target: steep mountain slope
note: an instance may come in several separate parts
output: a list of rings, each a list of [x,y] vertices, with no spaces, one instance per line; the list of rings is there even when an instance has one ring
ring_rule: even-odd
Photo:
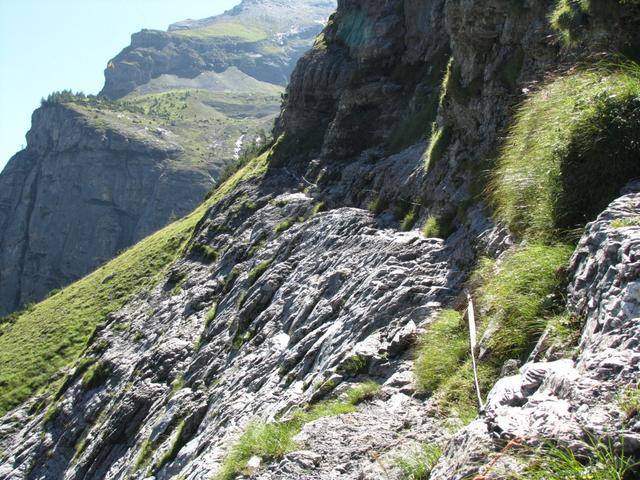
[[[312,45],[313,38],[335,6],[332,1],[275,2],[247,1],[222,16],[172,27],[171,33],[147,32],[139,35],[165,36],[196,43],[207,53],[208,62],[199,66],[198,75],[187,79],[183,70],[168,70],[137,80],[126,96],[117,101],[63,92],[52,95],[34,115],[26,149],[13,157],[0,177],[0,315],[6,315],[85,275],[125,248],[194,209],[203,199],[225,166],[239,158],[243,151],[265,142],[279,109],[283,86],[259,80],[270,77],[269,69],[276,68],[280,72],[274,82],[284,84],[298,56]],[[157,61],[155,49],[137,47],[134,34],[134,46],[119,56],[107,70],[105,91],[114,86],[113,65],[118,65],[118,73],[133,65],[132,57],[143,66]],[[239,44],[224,28],[243,33],[244,29],[262,29],[271,36],[258,45],[270,54],[247,70],[238,58],[256,59],[258,44]],[[192,52],[171,48],[172,61],[182,64],[192,60]],[[284,20],[277,20],[284,10],[291,10]]]
[[[435,480],[477,478],[637,478],[640,470],[632,461],[640,456],[637,380],[640,374],[638,268],[640,230],[637,177],[640,65],[630,62],[593,66],[592,51],[601,52],[603,38],[611,55],[637,45],[639,6],[633,2],[611,2],[607,26],[590,11],[579,11],[580,42],[563,45],[563,27],[549,23],[568,2],[514,2],[506,0],[345,0],[294,73],[275,129],[277,141],[216,191],[195,214],[148,239],[155,246],[175,235],[179,253],[156,264],[143,286],[130,281],[118,268],[126,261],[131,272],[139,272],[151,245],[140,244],[89,278],[4,323],[0,337],[2,408],[9,409],[43,387],[0,421],[0,478],[199,478],[326,479],[428,478]],[[45,341],[48,332],[34,327],[78,322],[78,308],[54,314],[68,295],[81,304],[97,305],[90,288],[117,299],[111,312],[93,309],[82,317],[82,333],[67,337],[64,348]],[[477,406],[468,343],[468,293],[477,307],[479,388],[485,409]],[[29,349],[46,346],[54,365],[28,363],[11,370],[28,330]],[[25,367],[44,374],[24,390]],[[44,379],[65,362],[68,366],[47,384]],[[589,210],[578,200],[589,191]]]
[[[323,27],[329,14],[334,10],[336,4],[334,0],[308,0],[297,2],[286,0],[244,0],[240,5],[222,15],[198,21],[186,21],[171,25],[168,32],[148,30],[133,35],[131,45],[111,61],[105,71],[106,82],[102,94],[108,98],[117,99],[150,82],[170,81],[184,84],[185,80],[192,79],[199,81],[210,72],[222,73],[231,67],[235,67],[247,75],[260,81],[286,86],[294,65]]]

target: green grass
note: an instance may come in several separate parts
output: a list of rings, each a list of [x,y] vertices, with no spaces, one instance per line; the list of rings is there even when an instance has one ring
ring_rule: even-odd
[[[414,207],[406,214],[402,221],[401,226],[402,231],[408,231],[412,229],[417,221],[419,212],[419,207]]]
[[[429,145],[425,157],[425,163],[424,167],[427,172],[443,157],[450,144],[452,135],[451,134],[451,130],[449,126],[440,127],[434,122],[432,129],[432,133]]]
[[[640,464],[632,458],[622,453],[618,453],[610,446],[600,443],[590,446],[590,456],[586,459],[577,458],[575,454],[570,450],[555,446],[545,446],[532,453],[527,460],[527,466],[524,473],[520,475],[510,476],[510,478],[520,480],[630,480],[636,476],[640,470]]]
[[[267,271],[274,261],[274,259],[270,259],[260,263],[251,270],[248,275],[248,279],[250,284],[252,285]]]
[[[211,25],[196,29],[178,30],[171,33],[176,36],[203,39],[214,37],[223,37],[237,39],[249,43],[259,42],[268,38],[268,32],[257,26],[253,26],[231,20],[219,21]]]
[[[442,233],[441,232],[441,228],[440,223],[437,217],[433,216],[429,216],[422,227],[421,231],[424,236],[428,238],[441,238]]]
[[[373,397],[378,391],[380,387],[371,381],[354,387],[345,394],[346,400],[331,400],[320,402],[306,409],[297,410],[292,413],[290,419],[268,423],[260,422],[254,422],[250,424],[242,435],[229,451],[213,480],[231,480],[246,470],[248,462],[254,455],[266,460],[276,460],[293,451],[297,450],[299,446],[293,439],[302,429],[304,424],[325,417],[356,412],[358,404]]]
[[[498,266],[492,261],[487,260],[481,261],[470,282],[474,289],[473,295],[479,315],[478,329],[480,337],[488,324],[495,325],[496,329],[487,342],[488,353],[478,365],[478,371],[481,394],[486,395],[499,376],[500,370],[505,361],[512,358],[526,358],[547,326],[553,325],[553,333],[560,341],[572,341],[579,326],[561,311],[565,301],[557,294],[561,291],[564,270],[573,248],[562,245],[556,246],[530,244],[519,248],[506,257]],[[421,391],[435,396],[440,410],[446,416],[457,417],[465,424],[477,417],[478,409],[470,353],[467,327],[460,312],[445,309],[424,334],[419,345],[414,366],[417,387]]]
[[[197,224],[210,206],[227,195],[243,180],[262,175],[267,169],[268,155],[264,154],[237,172],[226,182],[217,188],[208,200],[191,214],[143,240],[94,272],[55,295],[19,314],[0,337],[0,416],[24,401],[36,392],[51,383],[52,376],[62,368],[71,364],[83,351],[97,326],[104,321],[108,313],[117,311],[138,292],[155,284],[162,278],[166,269],[179,256]]]
[[[81,382],[82,389],[86,391],[90,390],[104,384],[110,373],[110,371],[103,362],[99,361],[90,366],[86,371],[83,376]]]
[[[564,245],[550,246],[539,244],[528,244],[518,249],[504,260],[495,271],[487,270],[482,286],[477,291],[477,303],[484,315],[485,322],[495,322],[498,327],[489,341],[489,347],[493,357],[503,360],[514,358],[524,358],[531,350],[546,327],[549,318],[560,312],[559,306],[565,302],[556,296],[560,291],[563,279],[563,270],[567,265],[574,248]]]
[[[640,176],[640,68],[637,64],[628,63],[617,66],[580,71],[556,78],[530,97],[519,109],[502,150],[488,190],[498,216],[515,235],[547,241],[565,236],[567,231],[580,227],[592,220],[619,194],[619,190],[631,179]]]
[[[214,248],[206,244],[198,243],[193,245],[192,251],[199,253],[207,263],[211,263],[217,260],[219,256],[219,252]]]
[[[337,371],[342,374],[355,375],[362,373],[366,370],[368,366],[368,362],[365,358],[361,356],[356,354],[349,357],[339,365]]]
[[[178,453],[180,449],[184,444],[184,439],[183,437],[184,433],[185,421],[183,418],[179,423],[172,437],[169,447],[160,457],[157,463],[157,468],[156,466],[155,471],[159,471],[164,466],[174,460]]]
[[[620,409],[625,415],[627,420],[631,419],[640,414],[640,384],[634,384],[626,387],[620,394],[617,399],[617,402]]]
[[[274,233],[277,234],[282,233],[291,228],[295,224],[304,222],[304,217],[291,217],[284,220],[280,223],[274,228]]]
[[[558,0],[554,8],[549,17],[549,21],[553,29],[560,34],[564,44],[571,47],[575,45],[579,36],[587,30],[588,17],[610,18],[621,13],[620,6],[625,4],[638,5],[640,1],[636,0]]]
[[[378,196],[368,203],[367,209],[374,214],[377,215],[381,213],[388,208],[388,200]]]
[[[469,356],[469,344],[464,321],[461,314],[454,310],[444,310],[422,336],[417,352],[417,356],[414,363],[414,371],[418,388],[423,392],[432,393],[446,380],[455,374],[455,373]]]
[[[640,226],[640,217],[631,217],[633,218],[616,219],[611,222],[610,225],[613,228],[618,229],[630,227],[635,227]]]
[[[428,480],[432,470],[437,463],[443,452],[442,448],[434,444],[422,444],[419,451],[414,452],[395,458],[395,464],[402,472],[402,480]]]

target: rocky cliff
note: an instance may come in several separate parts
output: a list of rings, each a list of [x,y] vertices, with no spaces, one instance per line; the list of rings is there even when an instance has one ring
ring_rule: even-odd
[[[225,166],[237,160],[251,145],[264,143],[278,113],[282,89],[298,57],[309,47],[335,5],[332,1],[313,1],[297,2],[245,1],[228,13],[205,20],[177,24],[168,32],[144,32],[134,35],[133,45],[111,62],[106,72],[105,95],[115,97],[131,94],[120,101],[64,94],[51,96],[57,101],[47,101],[34,115],[27,148],[12,159],[0,177],[2,202],[0,206],[0,315],[6,315],[83,276],[139,240],[194,209],[202,201]],[[268,36],[260,40],[240,39],[227,33],[236,31],[252,36],[259,31]]]
[[[285,0],[244,0],[238,6],[222,15],[199,21],[185,21],[170,26],[169,31],[144,30],[133,35],[131,45],[110,61],[105,73],[106,80],[102,95],[114,99],[120,98],[155,79],[171,77],[183,79],[196,79],[209,72],[221,73],[234,66],[247,75],[261,81],[286,86],[294,65],[323,27],[328,16],[333,12],[336,4],[334,0],[316,0],[297,2]]]
[[[144,241],[91,276],[3,324],[0,337],[0,404],[7,412],[0,424],[0,478],[113,478],[412,479],[637,478],[639,450],[638,410],[638,264],[639,214],[637,176],[640,76],[637,64],[612,59],[635,45],[633,25],[640,16],[636,2],[610,2],[606,27],[602,11],[569,2],[442,0],[341,0],[335,15],[295,70],[275,129],[276,142],[222,185],[193,214]],[[469,319],[477,319],[477,385],[482,405],[478,405],[469,345]],[[567,20],[554,21],[566,14],[580,26],[580,39],[567,43]],[[606,36],[609,63],[593,62]],[[35,353],[36,360],[19,357],[24,348]],[[147,269],[149,255],[165,260]],[[55,341],[48,338],[50,328],[60,333]]]

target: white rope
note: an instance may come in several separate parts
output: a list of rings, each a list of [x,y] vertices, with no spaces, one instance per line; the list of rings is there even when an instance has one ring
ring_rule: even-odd
[[[480,389],[478,377],[478,373],[476,359],[475,355],[477,343],[477,330],[475,316],[475,311],[471,295],[467,291],[468,308],[467,313],[469,328],[469,333],[471,357],[473,369],[475,388],[480,412],[484,412],[484,405]]]

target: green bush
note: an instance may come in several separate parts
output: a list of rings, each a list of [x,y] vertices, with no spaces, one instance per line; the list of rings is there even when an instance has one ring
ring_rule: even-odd
[[[617,229],[623,228],[640,226],[640,217],[631,217],[633,218],[614,219],[610,224],[611,227]]]
[[[504,361],[510,358],[525,358],[529,353],[546,327],[548,319],[560,311],[561,300],[557,298],[563,279],[562,270],[567,264],[573,249],[564,245],[550,246],[539,244],[529,244],[520,248],[506,258],[496,271],[485,269],[482,286],[477,291],[478,305],[484,316],[484,321],[495,323],[498,327],[489,341],[489,346],[492,356],[496,359]]]
[[[580,71],[556,78],[527,100],[518,111],[503,148],[489,188],[497,214],[514,234],[548,241],[595,218],[619,193],[620,188],[631,179],[640,175],[640,66],[628,63],[621,66]]]
[[[469,356],[469,344],[467,331],[461,314],[453,310],[444,310],[422,336],[414,364],[414,370],[419,390],[432,394],[444,381],[455,373]]]

